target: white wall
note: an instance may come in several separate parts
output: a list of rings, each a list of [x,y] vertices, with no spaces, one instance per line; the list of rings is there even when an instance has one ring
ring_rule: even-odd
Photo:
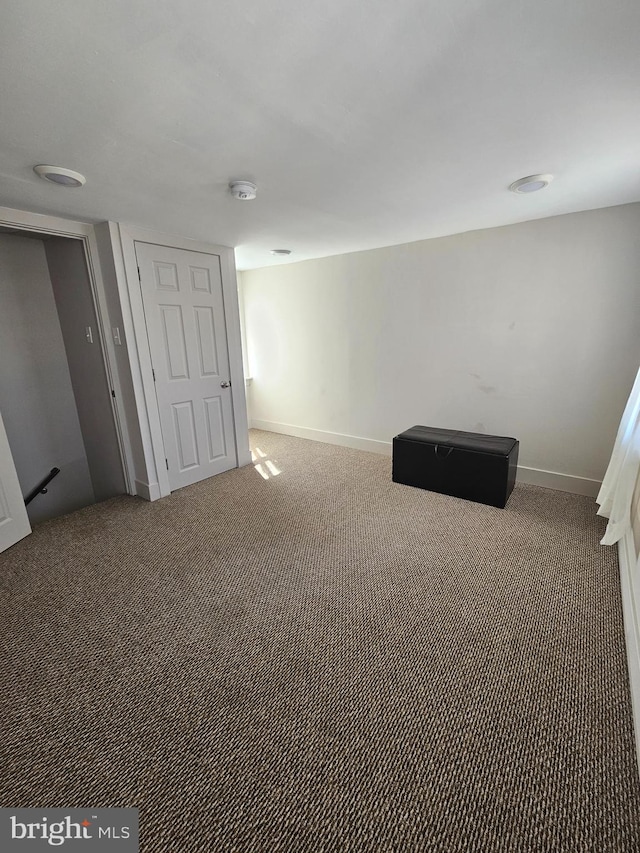
[[[640,203],[386,248],[241,273],[250,375],[250,414],[253,424],[289,432],[291,426],[339,434],[383,442],[416,423],[518,437],[521,466],[587,478],[584,493],[593,493],[605,471],[620,418],[640,361]]]
[[[19,236],[0,234],[0,338],[2,345],[0,364],[0,407],[23,494],[27,493],[56,465],[62,472],[50,483],[47,495],[37,496],[28,508],[30,520],[36,522],[85,506],[95,500],[76,408],[63,341],[42,241]]]
[[[110,391],[105,370],[94,303],[85,259],[83,243],[79,240],[58,237],[45,240],[44,247],[64,343],[77,410],[96,500],[100,501],[125,492],[125,485],[117,436],[110,400]],[[93,343],[89,342],[86,335],[86,327],[91,327]]]

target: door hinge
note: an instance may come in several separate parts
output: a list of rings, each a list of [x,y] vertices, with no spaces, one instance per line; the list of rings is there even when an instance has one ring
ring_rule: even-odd
[[[111,394],[114,399],[115,399],[116,395],[114,390],[112,388],[111,390]]]
[[[152,368],[153,381],[156,382],[156,379],[155,370]]]
[[[165,458],[166,468],[168,471],[169,469],[168,462],[167,458]]]
[[[141,275],[139,266],[137,266],[138,277],[140,282],[141,282]]]

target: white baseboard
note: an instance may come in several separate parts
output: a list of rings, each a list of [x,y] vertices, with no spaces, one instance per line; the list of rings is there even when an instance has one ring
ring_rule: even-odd
[[[154,501],[160,499],[161,496],[159,483],[148,484],[138,480],[135,480],[136,495],[141,497],[148,501]]]
[[[281,423],[258,420],[253,419],[250,424],[252,428],[289,435],[306,439],[378,453],[391,457],[392,447],[391,442],[380,441],[354,436]]]
[[[639,560],[634,547],[633,533],[630,529],[618,545],[623,613],[629,677],[635,735],[636,751],[638,766],[640,773],[640,580],[638,576]]]
[[[249,427],[303,438],[382,454],[388,456],[392,456],[392,442],[375,440],[354,436],[276,422],[272,422],[253,419]],[[592,497],[596,497],[601,485],[601,481],[566,474],[519,466],[517,476],[519,482]]]
[[[517,481],[522,483],[541,486],[552,489],[596,498],[601,486],[601,481],[567,474],[526,467],[518,466]]]

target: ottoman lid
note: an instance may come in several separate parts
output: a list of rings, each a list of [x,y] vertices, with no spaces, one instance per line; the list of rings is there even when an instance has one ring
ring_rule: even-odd
[[[460,449],[502,456],[508,456],[518,442],[515,438],[510,437],[498,436],[451,430],[416,425],[396,436],[403,440],[435,444],[443,446],[452,446]]]

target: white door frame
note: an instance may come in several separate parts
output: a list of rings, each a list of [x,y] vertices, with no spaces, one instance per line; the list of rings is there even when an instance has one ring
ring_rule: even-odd
[[[129,225],[117,224],[128,298],[124,300],[121,288],[121,305],[126,327],[133,331],[140,366],[139,382],[134,385],[139,411],[146,411],[149,430],[148,435],[156,471],[149,472],[151,484],[154,472],[157,477],[158,491],[151,489],[151,499],[168,496],[171,492],[168,473],[166,469],[164,443],[161,430],[159,409],[155,389],[150,352],[135,250],[136,241],[220,256],[223,299],[231,381],[233,419],[236,450],[236,463],[238,468],[251,463],[251,457],[248,440],[248,431],[236,273],[233,249]]]
[[[32,531],[16,470],[11,449],[0,412],[0,553],[2,553],[25,537],[29,535]]]
[[[94,307],[96,312],[98,336],[108,387],[115,393],[109,395],[119,448],[125,484],[129,494],[136,495],[130,437],[127,429],[124,412],[120,412],[118,404],[123,398],[119,377],[115,367],[116,361],[108,314],[106,296],[99,261],[98,249],[93,226],[87,223],[3,207],[0,207],[0,225],[45,235],[78,239],[82,240]]]

